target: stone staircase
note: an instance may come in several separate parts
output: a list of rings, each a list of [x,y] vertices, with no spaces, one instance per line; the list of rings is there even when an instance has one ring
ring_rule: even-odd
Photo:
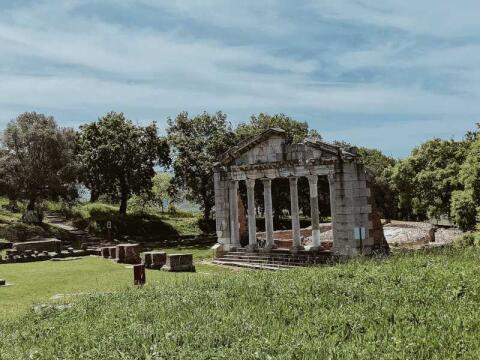
[[[72,246],[75,247],[81,246],[84,248],[97,248],[102,246],[102,244],[106,242],[102,238],[91,235],[85,231],[77,228],[72,225],[63,215],[56,213],[46,213],[44,221],[48,224],[57,227],[61,229],[69,234],[69,239],[62,239],[62,246],[65,248]]]
[[[300,251],[296,253],[292,253],[288,250],[284,249],[275,249],[268,253],[264,252],[250,252],[245,249],[238,249],[238,250],[225,253],[220,257],[214,259],[213,263],[220,265],[232,266],[257,270],[267,270],[274,271],[291,269],[296,267],[315,266],[330,264],[334,263],[336,259],[329,250],[322,250],[314,252],[306,251]]]

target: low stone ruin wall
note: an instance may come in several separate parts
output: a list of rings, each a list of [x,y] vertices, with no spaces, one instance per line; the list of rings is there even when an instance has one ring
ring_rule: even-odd
[[[141,264],[150,269],[160,269],[164,271],[177,272],[195,272],[195,267],[193,263],[193,254],[167,254],[161,251],[149,251],[144,253],[144,258],[143,263],[140,254],[140,244],[120,244],[116,246],[104,247],[96,250],[96,255],[121,263],[136,265]]]
[[[61,240],[55,239],[46,239],[44,240],[33,241],[25,242],[18,242],[13,244],[13,249],[16,249],[20,254],[28,250],[35,251],[43,251],[61,253],[62,244]]]
[[[293,246],[292,234],[292,230],[279,230],[274,232],[273,236],[275,245],[279,248],[285,249],[289,249]],[[309,240],[312,236],[312,228],[310,227],[300,229],[301,236],[303,239],[303,245],[307,245]],[[324,223],[320,225],[320,231],[322,234],[331,231],[332,227],[332,223]],[[257,237],[260,241],[264,241],[266,238],[266,232],[258,232]],[[329,250],[332,246],[331,240],[321,244],[322,247]]]
[[[15,249],[7,250],[6,255],[3,259],[0,259],[0,263],[19,263],[41,261],[49,260],[54,259],[60,259],[72,257],[79,257],[91,255],[93,251],[84,249],[80,250],[76,250],[70,247],[69,249],[58,252],[41,251],[33,250],[24,250],[22,253]]]

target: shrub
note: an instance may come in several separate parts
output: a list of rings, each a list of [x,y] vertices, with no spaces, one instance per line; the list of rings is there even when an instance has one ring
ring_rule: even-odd
[[[452,196],[451,211],[451,215],[455,223],[462,231],[466,231],[475,229],[476,223],[477,211],[477,207],[474,201],[473,197],[473,193],[470,191],[455,191]]]
[[[26,241],[32,238],[37,237],[43,237],[47,235],[46,231],[42,227],[35,225],[28,224],[20,222],[14,222],[16,223],[9,224],[1,228],[0,229],[0,236],[10,241],[20,241],[18,242]]]
[[[468,233],[461,236],[454,240],[454,246],[457,247],[463,248],[475,246],[476,247],[480,247],[480,233]]]

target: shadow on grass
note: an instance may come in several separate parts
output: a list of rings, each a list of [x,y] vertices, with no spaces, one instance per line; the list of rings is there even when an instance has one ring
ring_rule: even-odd
[[[159,216],[146,213],[137,213],[122,215],[118,213],[118,211],[106,206],[97,206],[87,209],[89,211],[73,212],[72,219],[75,226],[83,229],[93,234],[104,237],[108,235],[107,223],[111,221],[111,233],[112,237],[117,238],[128,236],[138,236],[145,237],[158,236],[163,238],[170,237],[179,237],[179,232],[173,226],[163,221]]]

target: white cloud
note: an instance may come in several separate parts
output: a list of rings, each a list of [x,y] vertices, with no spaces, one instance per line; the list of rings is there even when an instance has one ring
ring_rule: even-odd
[[[425,34],[445,37],[468,36],[476,36],[480,31],[480,24],[477,17],[480,12],[480,3],[476,0],[447,1],[427,0],[418,1],[392,0],[341,0],[331,1],[311,0],[310,4],[321,16],[332,17],[349,21],[355,21],[385,27],[393,27],[417,34]]]
[[[323,111],[371,114],[410,114],[419,121],[425,121],[421,115],[453,114],[458,118],[479,113],[480,75],[477,64],[480,59],[480,45],[467,43],[448,46],[419,47],[416,35],[400,39],[385,37],[373,46],[368,41],[359,45],[346,41],[341,30],[335,40],[345,43],[333,52],[314,51],[325,35],[316,31],[325,19],[395,27],[412,33],[449,37],[466,36],[479,26],[469,13],[478,6],[468,0],[462,9],[440,4],[431,12],[425,11],[427,5],[389,0],[379,7],[377,3],[341,0],[333,2],[307,2],[296,5],[301,7],[308,3],[318,12],[318,23],[308,23],[283,15],[276,1],[261,2],[169,1],[138,0],[153,7],[154,11],[165,12],[178,17],[231,30],[247,32],[277,39],[267,48],[254,43],[238,46],[227,36],[182,37],[175,28],[168,31],[142,26],[127,26],[120,22],[107,22],[98,17],[81,16],[77,8],[86,1],[45,1],[0,12],[0,114],[2,122],[19,112],[38,108],[61,112],[80,113],[129,108],[135,119],[135,112],[153,118],[169,109],[221,109],[234,114],[256,113],[267,109],[271,112],[283,111],[319,113]],[[359,70],[363,68],[380,69],[387,73],[402,69],[417,68],[434,72],[440,80],[447,75],[457,80],[449,89],[463,95],[440,95],[449,91],[426,91],[413,76],[400,84],[389,83],[381,78],[363,82],[335,81],[343,72]],[[282,41],[296,37],[309,40],[305,53],[288,51],[291,45]],[[366,137],[386,129],[352,130]],[[135,5],[135,1],[125,1],[118,7],[127,12]],[[409,129],[397,125],[398,134],[410,134]],[[321,72],[329,71],[328,83],[322,81]],[[107,5],[116,6],[115,2],[108,0]],[[368,37],[368,33],[356,34]]]

